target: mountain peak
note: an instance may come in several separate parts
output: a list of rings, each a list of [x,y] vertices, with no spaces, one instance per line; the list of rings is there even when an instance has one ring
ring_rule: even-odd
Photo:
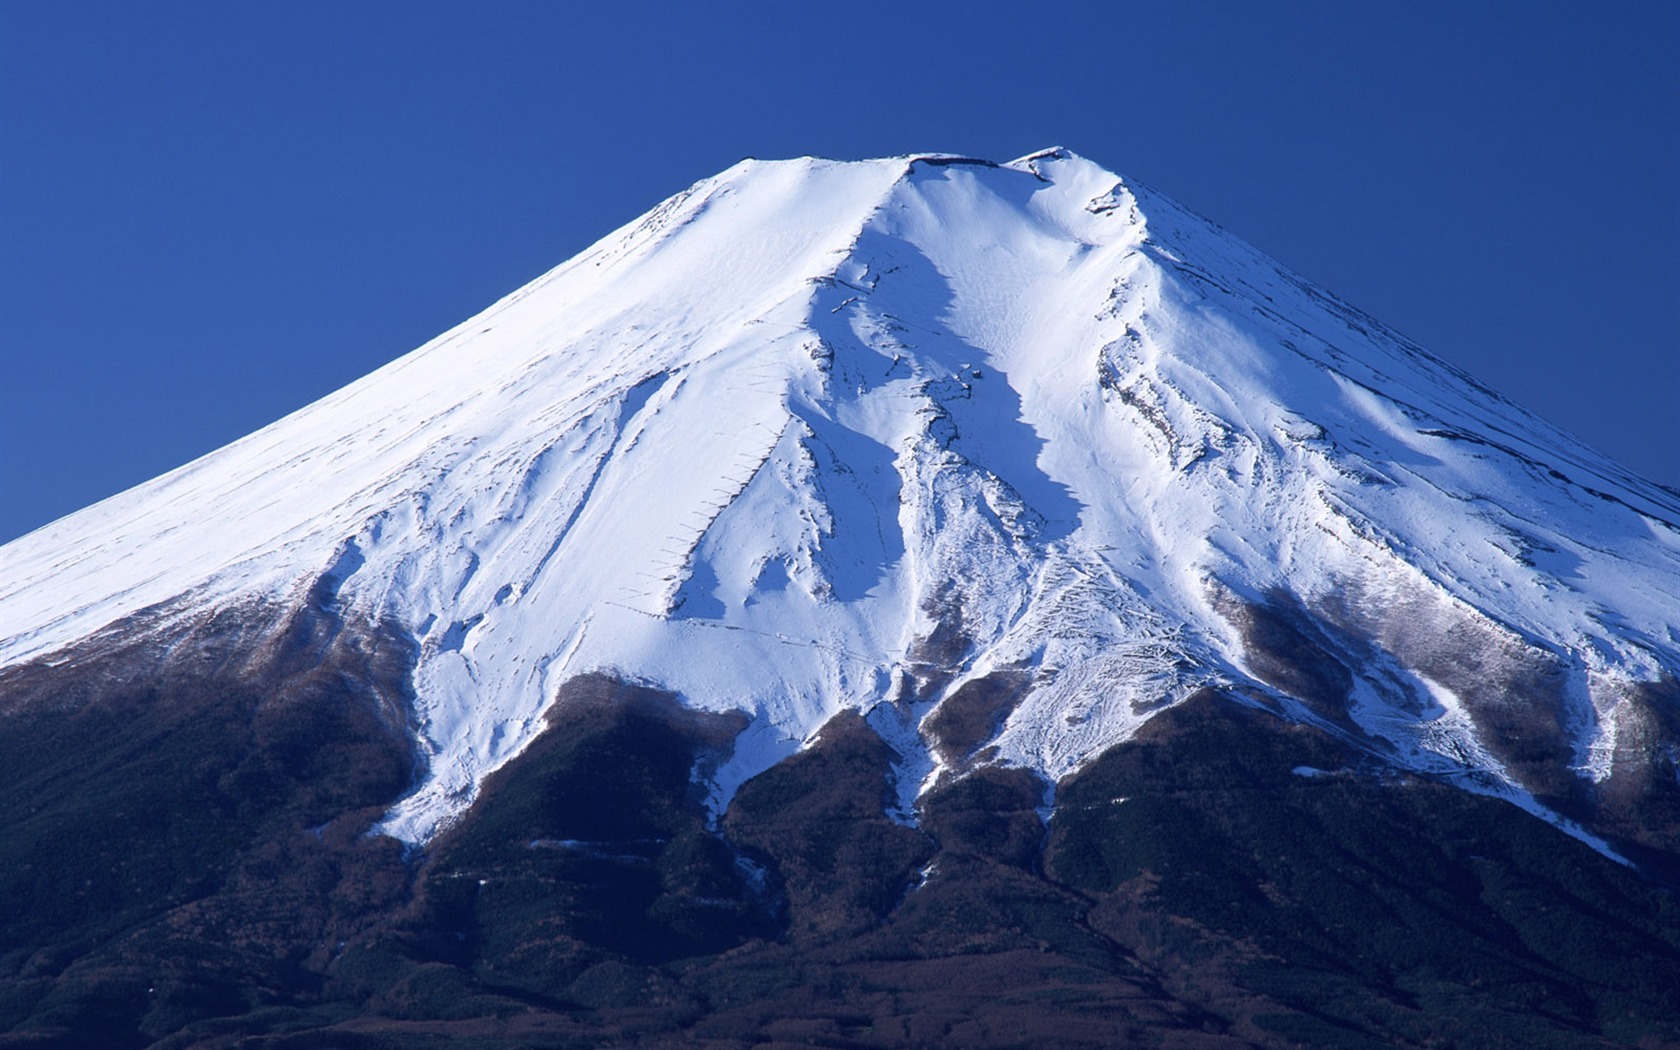
[[[990,762],[1025,768],[1053,783],[1210,684],[1345,737],[1384,762],[1509,798],[1610,849],[1565,809],[1574,789],[1623,775],[1630,736],[1649,723],[1649,692],[1680,675],[1680,514],[1674,499],[1484,390],[1390,331],[1173,203],[1057,146],[1004,164],[939,153],[869,161],[747,161],[680,194],[463,324],[349,387],[203,459],[0,548],[0,661],[47,661],[123,624],[157,633],[238,603],[311,604],[411,641],[414,733],[425,772],[382,827],[409,842],[424,842],[472,801],[484,778],[532,741],[565,682],[598,673],[661,688],[696,710],[745,712],[750,725],[706,777],[715,809],[744,781],[802,746],[839,712],[860,712],[900,756],[898,813],[911,820],[923,791]],[[1521,688],[1527,705],[1516,719],[1499,698]]]

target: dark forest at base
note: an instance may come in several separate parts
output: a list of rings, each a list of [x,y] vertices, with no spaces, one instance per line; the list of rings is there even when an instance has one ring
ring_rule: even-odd
[[[1054,818],[1040,821],[1045,786],[1024,770],[984,767],[924,795],[917,828],[887,818],[894,754],[861,717],[839,715],[810,747],[747,783],[713,827],[692,785],[691,771],[729,749],[743,719],[685,711],[667,695],[596,676],[569,682],[536,744],[491,779],[469,814],[419,856],[364,832],[409,785],[414,765],[401,713],[408,654],[394,638],[348,630],[320,607],[271,623],[222,618],[169,645],[118,645],[69,669],[16,668],[0,674],[0,797],[9,816],[0,843],[0,1046],[75,1047],[1065,1046],[1680,1046],[1680,899],[1507,803],[1374,768],[1331,737],[1209,691],[1155,718],[1137,736],[1057,786]]]

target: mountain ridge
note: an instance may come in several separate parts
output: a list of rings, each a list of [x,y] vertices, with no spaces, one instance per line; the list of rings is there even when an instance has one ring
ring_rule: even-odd
[[[670,689],[701,710],[746,710],[754,721],[713,777],[712,807],[720,812],[738,785],[800,748],[841,709],[864,711],[901,756],[899,813],[958,766],[922,727],[945,702],[991,689],[989,758],[1058,780],[1204,686],[1240,687],[1272,708],[1358,739],[1398,766],[1462,777],[1585,834],[1569,801],[1638,759],[1616,746],[1621,724],[1649,722],[1639,683],[1660,690],[1679,673],[1680,505],[1182,208],[1067,151],[1052,148],[1003,165],[940,154],[862,162],[748,161],[698,184],[415,352],[228,448],[0,549],[1,662],[35,660],[122,617],[172,602],[189,611],[253,595],[292,604],[307,596],[414,638],[416,734],[427,772],[384,830],[423,843],[471,802],[481,780],[532,741],[564,681],[598,671]],[[1268,669],[1264,636],[1281,632],[1350,671],[1348,687]],[[1521,718],[1504,714],[1477,681],[1547,683]],[[1440,628],[1422,631],[1389,615],[1399,607]],[[1026,676],[1011,692],[984,683]],[[1661,766],[1672,740],[1643,757]]]
[[[1063,149],[1000,165],[940,154],[861,162],[745,162],[684,192],[424,347],[234,445],[0,549],[0,898],[0,1046],[125,1048],[832,1047],[1599,1047],[1680,1045],[1680,504],[1205,221]]]

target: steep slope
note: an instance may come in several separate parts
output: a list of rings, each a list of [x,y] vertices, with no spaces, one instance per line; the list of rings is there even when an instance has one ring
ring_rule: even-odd
[[[44,664],[98,632],[163,631],[242,601],[295,607],[311,594],[347,620],[414,639],[412,691],[421,780],[382,827],[409,842],[424,842],[474,798],[481,780],[529,744],[563,683],[599,671],[658,685],[699,710],[744,710],[753,721],[709,783],[716,812],[743,781],[794,751],[841,710],[861,711],[897,750],[900,812],[949,770],[981,759],[1029,768],[1053,783],[1133,733],[1153,715],[1210,684],[1336,733],[1398,767],[1447,774],[1560,819],[1591,840],[1650,837],[1625,804],[1673,781],[1680,614],[1680,499],[1633,477],[1184,210],[1064,151],[1054,149],[1005,166],[949,157],[744,163],[698,185],[420,350],[228,448],[0,548],[0,660]]]
[[[747,161],[695,187],[420,350],[226,449],[0,548],[0,1018],[0,1045],[83,1047],[790,1046],[1680,1046],[1680,498],[1640,481],[1180,207],[1060,149],[1004,164],[933,155],[856,163]]]

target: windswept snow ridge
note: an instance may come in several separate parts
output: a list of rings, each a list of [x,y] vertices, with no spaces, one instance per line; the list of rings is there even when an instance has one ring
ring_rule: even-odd
[[[671,690],[694,708],[747,710],[755,719],[711,787],[718,803],[845,708],[863,710],[903,755],[901,805],[968,760],[1005,761],[1060,778],[1202,685],[1219,684],[1360,738],[1409,768],[1475,773],[1489,792],[1527,799],[1537,781],[1481,739],[1493,717],[1460,700],[1471,677],[1546,673],[1558,685],[1541,721],[1565,735],[1582,778],[1609,777],[1631,687],[1680,674],[1680,504],[1176,205],[1059,148],[1003,165],[935,155],[863,162],[747,161],[697,185],[424,347],[231,446],[0,548],[0,664],[42,659],[126,616],[170,602],[187,611],[256,596],[285,601],[326,584],[342,612],[399,625],[418,646],[413,685],[424,779],[383,828],[420,843],[470,803],[482,779],[530,742],[563,681],[599,670]],[[1250,613],[1283,597],[1329,632],[1325,644],[1383,671],[1328,714],[1264,668]],[[984,755],[933,739],[927,716],[963,689],[1002,682]]]

